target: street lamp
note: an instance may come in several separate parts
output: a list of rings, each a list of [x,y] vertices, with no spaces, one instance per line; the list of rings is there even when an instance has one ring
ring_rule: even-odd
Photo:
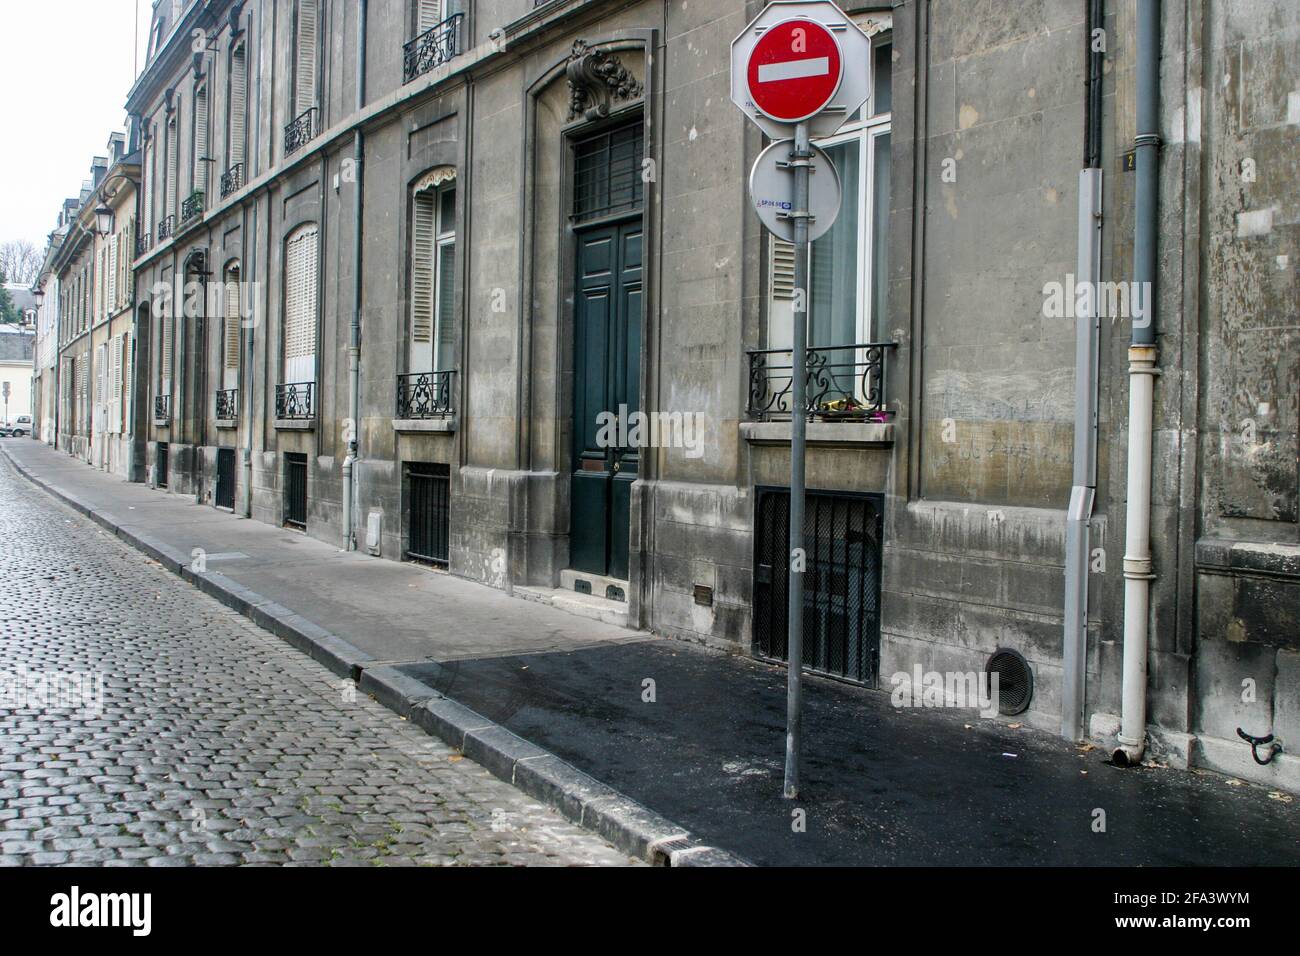
[[[32,288],[32,294],[34,302],[38,310],[42,307],[45,293],[41,286],[37,285]]]
[[[112,233],[114,217],[114,213],[112,209],[104,205],[102,205],[95,210],[96,224],[96,229],[99,235],[103,236],[107,236]]]

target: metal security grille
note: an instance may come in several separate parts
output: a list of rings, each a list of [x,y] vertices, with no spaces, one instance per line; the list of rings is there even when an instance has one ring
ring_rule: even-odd
[[[879,496],[811,493],[807,494],[804,527],[805,568],[803,665],[811,670],[865,684],[876,683],[880,640],[880,580],[882,533],[881,500]],[[788,660],[789,526],[789,492],[785,489],[759,489],[756,507],[756,538],[753,628],[756,655],[780,661]]]
[[[286,470],[285,477],[284,522],[287,526],[305,531],[307,504],[307,460],[305,454],[285,453]]]
[[[215,495],[215,506],[233,510],[235,503],[235,479],[236,463],[235,450],[231,448],[218,448],[217,453],[217,477]]]
[[[405,553],[406,559],[446,568],[449,562],[450,473],[448,465],[436,463],[406,463],[407,489],[407,527],[408,541]]]
[[[574,220],[582,222],[620,213],[637,211],[641,207],[644,187],[641,168],[643,149],[643,130],[639,118],[635,123],[582,140],[575,145]]]
[[[159,443],[156,447],[156,453],[157,487],[162,488],[168,488],[169,454],[169,446],[165,443]]]

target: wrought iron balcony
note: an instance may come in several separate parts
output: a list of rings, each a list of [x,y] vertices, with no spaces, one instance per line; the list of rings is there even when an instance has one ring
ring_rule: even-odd
[[[137,236],[135,244],[135,255],[137,258],[145,254],[151,248],[151,234],[145,233]]]
[[[302,420],[314,418],[314,383],[304,383],[278,384],[276,388],[276,418],[282,420]]]
[[[158,421],[170,421],[170,395],[166,394],[160,394],[155,396],[154,401],[154,418]]]
[[[160,243],[167,240],[174,234],[175,226],[175,219],[174,215],[170,215],[159,221],[157,228],[158,240]]]
[[[244,163],[236,163],[220,177],[220,195],[223,200],[244,186]]]
[[[219,420],[226,421],[234,420],[238,412],[238,389],[225,389],[216,391],[215,417]]]
[[[810,421],[815,418],[825,421],[887,421],[892,414],[885,406],[887,354],[897,347],[897,343],[862,343],[851,345],[807,348],[805,413]],[[749,372],[749,395],[747,411],[751,418],[764,421],[790,419],[792,406],[792,351],[788,349],[748,350]]]
[[[464,14],[456,13],[404,44],[404,83],[407,83],[452,59],[460,53],[460,40]]]
[[[452,383],[456,372],[451,370],[406,374],[397,376],[397,419],[425,419],[448,418],[452,413]]]
[[[195,219],[201,217],[204,211],[204,192],[200,190],[194,190],[183,202],[181,206],[181,226],[185,226]]]
[[[312,107],[302,113],[286,125],[284,132],[285,138],[284,153],[286,157],[295,152],[315,137],[319,132],[317,120],[318,111],[316,107]]]

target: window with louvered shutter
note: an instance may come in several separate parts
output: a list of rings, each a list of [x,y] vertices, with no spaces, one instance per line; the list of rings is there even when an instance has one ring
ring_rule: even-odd
[[[298,11],[296,29],[296,58],[294,92],[294,116],[300,115],[315,105],[318,43],[319,39],[318,10],[318,0],[298,0]]]
[[[124,337],[120,335],[112,339],[112,379],[110,424],[113,431],[120,433],[122,429],[122,395],[123,373],[123,349]]]
[[[432,371],[433,369],[417,363],[419,357],[428,362],[432,361],[432,349],[418,347],[433,343],[435,260],[434,255],[436,231],[437,195],[435,188],[420,190],[415,196],[412,231],[411,310],[411,340],[413,347],[411,371]]]
[[[231,58],[229,89],[228,132],[228,167],[231,168],[245,161],[245,149],[247,98],[247,67],[245,46],[242,42],[232,53]]]
[[[315,382],[318,257],[318,230],[315,224],[299,227],[290,237],[286,245],[285,286],[285,331],[284,335],[285,383]]]
[[[196,90],[194,104],[194,122],[193,165],[192,178],[194,191],[206,193],[208,146],[208,97],[207,88],[205,84]]]
[[[163,219],[176,213],[177,169],[177,126],[174,119],[168,123],[167,132],[165,186],[165,208],[163,212]]]
[[[223,382],[226,389],[237,387],[240,361],[240,329],[241,325],[240,298],[240,270],[238,265],[231,265],[226,271],[225,294],[225,310],[223,352],[224,358],[223,362],[224,370]]]
[[[146,147],[146,151],[144,171],[145,180],[144,187],[144,211],[145,231],[149,232],[154,228],[153,211],[153,193],[156,187],[157,143],[157,128],[155,123],[149,130],[150,135]]]
[[[418,36],[431,29],[444,19],[444,0],[416,0],[416,12],[415,35]]]
[[[160,318],[161,328],[161,357],[160,366],[163,394],[170,394],[172,371],[173,349],[173,331],[175,319],[172,314],[166,314]]]
[[[108,265],[107,274],[107,292],[105,312],[110,315],[114,314],[118,307],[118,298],[119,246],[120,234],[115,234],[109,239],[107,254]]]

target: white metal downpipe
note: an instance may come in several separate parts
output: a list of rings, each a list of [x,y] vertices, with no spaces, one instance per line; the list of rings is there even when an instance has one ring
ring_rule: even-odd
[[[1124,563],[1125,591],[1122,710],[1121,728],[1113,758],[1115,763],[1125,766],[1140,763],[1145,747],[1149,607],[1151,582],[1153,578],[1150,545],[1150,527],[1154,382],[1157,350],[1154,346],[1131,346],[1129,350],[1129,426],[1126,541]]]

